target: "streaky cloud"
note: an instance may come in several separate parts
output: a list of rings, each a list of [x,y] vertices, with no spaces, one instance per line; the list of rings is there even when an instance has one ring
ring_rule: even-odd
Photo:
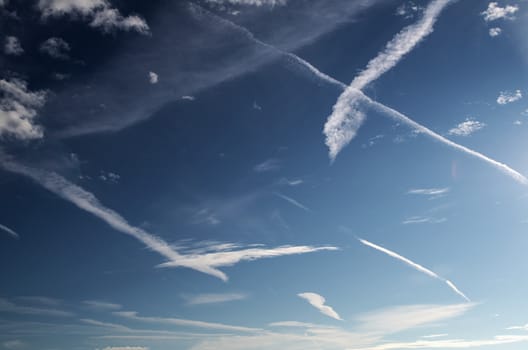
[[[425,10],[421,19],[416,23],[408,26],[398,33],[375,58],[368,62],[367,67],[356,76],[351,83],[339,97],[324,127],[324,131],[331,161],[335,160],[340,151],[352,140],[363,123],[365,116],[364,112],[358,106],[358,98],[361,96],[358,91],[363,89],[367,85],[395,66],[399,61],[427,36],[432,33],[434,24],[444,8],[454,0],[433,0]]]
[[[8,227],[4,225],[0,224],[0,230],[2,230],[9,234],[11,236],[16,239],[19,239],[20,237],[18,233]]]
[[[361,106],[355,99],[360,98],[377,111],[422,133],[452,148],[482,160],[500,170],[522,184],[528,184],[528,179],[517,171],[506,165],[480,153],[450,140],[415,121],[398,111],[372,99],[359,90],[350,87],[336,79],[322,72],[305,60],[295,55],[263,42],[255,37],[250,31],[228,20],[207,12],[206,13],[211,17],[246,35],[247,38],[257,44],[262,45],[279,53],[296,65],[302,73],[307,73],[321,81],[342,90],[351,97],[352,105],[356,107],[362,115]],[[338,118],[329,118],[325,125],[325,129],[336,130],[341,122]],[[347,134],[355,135],[357,129],[353,127],[343,131]],[[349,121],[343,121],[344,125],[349,125],[354,126],[359,120],[351,120]]]
[[[53,193],[100,219],[116,230],[131,236],[135,238],[151,250],[166,258],[168,262],[158,265],[162,267],[186,267],[219,278],[224,281],[228,280],[228,276],[217,268],[221,266],[231,266],[241,261],[249,261],[258,259],[276,257],[286,255],[295,255],[327,250],[337,250],[338,248],[330,246],[315,247],[311,246],[282,246],[268,249],[264,248],[242,248],[235,246],[238,250],[226,250],[200,254],[194,253],[184,255],[179,253],[161,238],[142,229],[131,225],[119,214],[113,210],[104,206],[93,194],[70,182],[58,174],[30,167],[7,159],[0,152],[0,166],[11,172],[26,176]]]
[[[279,192],[274,192],[274,195],[282,199],[299,208],[303,210],[308,212],[312,212],[312,210],[296,200]]]
[[[201,294],[189,296],[188,294],[183,296],[186,301],[188,305],[194,305],[215,304],[222,303],[241,300],[246,299],[248,296],[242,293],[213,293],[209,294]]]
[[[450,281],[440,276],[431,270],[403,256],[395,252],[360,238],[357,238],[361,243],[365,245],[388,255],[406,264],[414,269],[427,275],[433,278],[441,281],[447,284],[449,288],[453,290],[456,294],[460,296],[468,302],[471,300],[463,293]]]

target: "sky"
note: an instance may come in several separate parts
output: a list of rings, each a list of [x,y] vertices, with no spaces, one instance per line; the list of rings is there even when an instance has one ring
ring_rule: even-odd
[[[0,349],[77,350],[265,350],[525,349],[528,343],[526,248],[528,244],[528,43],[528,1],[414,0],[0,0]]]

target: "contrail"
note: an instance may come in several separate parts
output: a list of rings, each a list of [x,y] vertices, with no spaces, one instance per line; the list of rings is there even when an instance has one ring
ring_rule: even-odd
[[[19,235],[13,230],[8,227],[1,224],[0,225],[0,229],[6,232],[12,236],[13,238],[18,239],[19,239]]]
[[[431,277],[439,280],[447,284],[449,288],[453,290],[457,294],[463,298],[470,303],[470,299],[463,293],[450,281],[440,276],[434,272],[417,263],[416,263],[409,259],[402,256],[397,253],[363,239],[357,238],[361,243],[372,248],[382,252],[394,258],[403,262],[408,265],[414,269],[423,273]]]
[[[312,212],[311,209],[310,209],[301,203],[296,200],[292,198],[282,194],[278,192],[274,192],[275,195],[280,198],[290,203],[295,206],[308,212]]]
[[[325,142],[329,149],[330,161],[334,161],[340,151],[355,137],[365,118],[365,113],[357,107],[358,90],[362,90],[366,85],[375,80],[392,68],[408,53],[427,36],[433,32],[433,27],[442,10],[453,0],[433,0],[426,9],[422,17],[417,23],[407,26],[396,35],[377,56],[368,62],[367,66],[352,82],[339,97],[324,127]]]
[[[390,117],[448,146],[464,153],[482,160],[500,170],[514,179],[524,185],[528,184],[528,179],[520,173],[507,165],[448,139],[413,120],[400,112],[374,100],[373,100],[358,89],[349,88],[346,84],[322,72],[308,62],[294,54],[285,51],[263,42],[255,37],[249,30],[228,20],[218,16],[210,12],[195,4],[190,4],[191,8],[197,13],[204,15],[245,35],[251,41],[268,49],[273,50],[297,65],[302,71],[306,71],[321,81],[325,82],[341,90],[350,95],[355,95],[351,100],[360,99],[364,101],[381,113]],[[438,10],[438,6],[442,8],[452,1],[446,0],[436,0],[433,14]],[[329,123],[340,123],[337,121],[332,121],[328,120],[326,125],[331,126]],[[362,120],[356,120],[355,122],[360,124]],[[433,22],[426,22],[432,26]]]
[[[116,230],[136,238],[151,250],[158,253],[169,261],[158,265],[166,267],[186,267],[216,277],[224,281],[228,281],[228,276],[217,267],[231,266],[240,262],[289,255],[297,255],[321,251],[332,251],[338,248],[330,246],[282,246],[271,248],[240,247],[236,246],[232,249],[211,252],[200,254],[196,253],[184,254],[179,253],[161,238],[142,229],[131,225],[119,214],[113,210],[104,206],[93,194],[70,182],[61,176],[55,173],[33,168],[17,163],[5,158],[0,151],[0,166],[11,172],[28,177],[51,192],[100,219]]]

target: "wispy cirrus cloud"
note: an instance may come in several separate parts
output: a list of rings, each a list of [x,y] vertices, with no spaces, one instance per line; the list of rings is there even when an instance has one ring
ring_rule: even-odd
[[[521,90],[516,90],[515,92],[505,91],[500,92],[500,93],[496,101],[499,105],[505,105],[520,100],[523,96]]]
[[[455,127],[449,130],[448,133],[449,135],[460,136],[469,136],[476,132],[477,131],[483,129],[486,125],[486,124],[479,121],[471,118],[467,118],[465,121],[460,123]]]
[[[86,300],[82,302],[85,306],[86,306],[95,310],[107,311],[110,310],[118,310],[122,308],[122,305],[116,303],[112,303],[104,301],[94,300]]]
[[[17,304],[5,298],[0,298],[0,312],[27,315],[51,316],[54,317],[70,317],[75,315],[71,312],[49,307],[40,307]]]
[[[343,320],[335,310],[331,307],[326,304],[326,299],[322,296],[316,293],[310,292],[305,292],[303,293],[299,293],[298,296],[304,299],[323,314],[334,319],[342,321]]]
[[[470,303],[470,299],[463,293],[450,281],[440,276],[434,272],[411,260],[395,252],[375,244],[363,239],[359,238],[358,239],[361,243],[365,245],[381,252],[406,264],[414,269],[427,275],[433,278],[441,281],[447,284],[449,288],[453,290],[457,294]]]
[[[275,158],[270,158],[260,163],[255,165],[253,168],[254,171],[258,173],[268,172],[275,171],[279,170],[281,166],[281,161]]]
[[[257,6],[270,6],[285,5],[287,2],[287,0],[205,0],[209,3],[220,4],[244,5]]]
[[[333,162],[339,153],[355,136],[365,118],[365,114],[361,107],[361,95],[357,92],[392,68],[408,53],[427,36],[431,34],[438,17],[446,6],[453,2],[452,0],[432,0],[424,11],[422,17],[418,22],[403,29],[390,41],[386,45],[385,49],[367,64],[366,68],[355,77],[352,82],[339,97],[324,127],[325,142],[329,149],[329,157]]]
[[[240,262],[268,258],[292,255],[297,255],[323,251],[334,251],[339,249],[333,246],[288,246],[288,245],[271,248],[256,246],[245,247],[237,244],[233,244],[230,246],[225,246],[217,247],[213,246],[209,247],[210,251],[205,251],[200,254],[186,254],[157,266],[162,267],[176,267],[181,266],[185,267],[194,266],[198,268],[206,267],[211,270],[210,274],[227,282],[228,276],[217,268],[221,267],[231,266]]]
[[[242,293],[210,293],[208,294],[187,295],[183,295],[183,297],[186,301],[188,305],[196,305],[213,304],[224,303],[234,301],[242,300],[246,299],[249,295]]]
[[[511,20],[514,19],[514,14],[518,12],[519,8],[518,5],[506,5],[505,7],[501,7],[497,2],[490,2],[486,10],[481,13],[487,23],[493,21],[500,19],[507,19]]]
[[[149,323],[162,324],[174,325],[178,326],[208,329],[215,330],[239,332],[256,332],[261,331],[261,329],[248,327],[228,325],[219,323],[199,321],[178,318],[162,317],[154,317],[140,316],[137,312],[131,311],[118,311],[113,314],[127,319]]]
[[[444,195],[451,191],[449,187],[442,187],[440,188],[417,188],[411,189],[407,191],[407,194],[420,195],[429,196],[433,196]]]
[[[20,237],[18,233],[8,227],[4,225],[0,224],[0,230],[4,231],[10,235],[12,237],[16,239],[19,239]]]
[[[434,224],[438,224],[446,222],[448,220],[445,218],[437,218],[429,216],[411,216],[413,217],[409,217],[403,221],[402,220],[402,224],[406,225],[411,224],[420,224],[425,223]]]
[[[217,268],[224,266],[231,266],[242,261],[246,261],[290,255],[296,255],[322,251],[328,251],[337,250],[337,247],[329,246],[281,246],[272,248],[252,247],[246,247],[238,245],[222,246],[215,245],[205,248],[210,250],[201,253],[181,254],[161,238],[141,228],[132,225],[115,211],[104,206],[93,194],[70,182],[58,174],[30,167],[13,161],[0,153],[0,166],[8,171],[28,177],[51,192],[68,201],[83,210],[97,217],[116,230],[131,236],[135,238],[151,250],[156,252],[169,261],[157,266],[162,267],[185,267],[228,281],[228,276]]]

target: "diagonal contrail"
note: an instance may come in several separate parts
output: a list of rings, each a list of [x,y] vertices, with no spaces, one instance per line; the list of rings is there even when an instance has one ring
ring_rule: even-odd
[[[207,16],[208,20],[214,20],[235,30],[240,33],[244,34],[250,41],[267,49],[273,50],[293,63],[304,72],[308,73],[312,76],[341,90],[352,96],[351,100],[359,100],[365,102],[376,110],[454,149],[471,156],[479,159],[493,166],[523,185],[528,184],[528,179],[522,174],[505,164],[495,160],[479,152],[452,141],[422,125],[396,110],[372,99],[356,88],[350,88],[342,82],[322,72],[305,60],[295,55],[263,42],[255,37],[249,30],[228,20],[218,16],[210,12],[195,4],[191,4],[191,9],[203,16]],[[436,5],[435,11],[451,2],[447,0],[435,0]],[[354,122],[360,125],[363,120],[358,120]]]
[[[449,288],[453,290],[457,294],[469,302],[471,300],[463,293],[450,281],[440,276],[436,273],[427,268],[395,252],[360,238],[357,238],[361,243],[372,248],[388,255],[408,265],[414,269],[427,275],[431,277],[439,280],[447,284]]]

